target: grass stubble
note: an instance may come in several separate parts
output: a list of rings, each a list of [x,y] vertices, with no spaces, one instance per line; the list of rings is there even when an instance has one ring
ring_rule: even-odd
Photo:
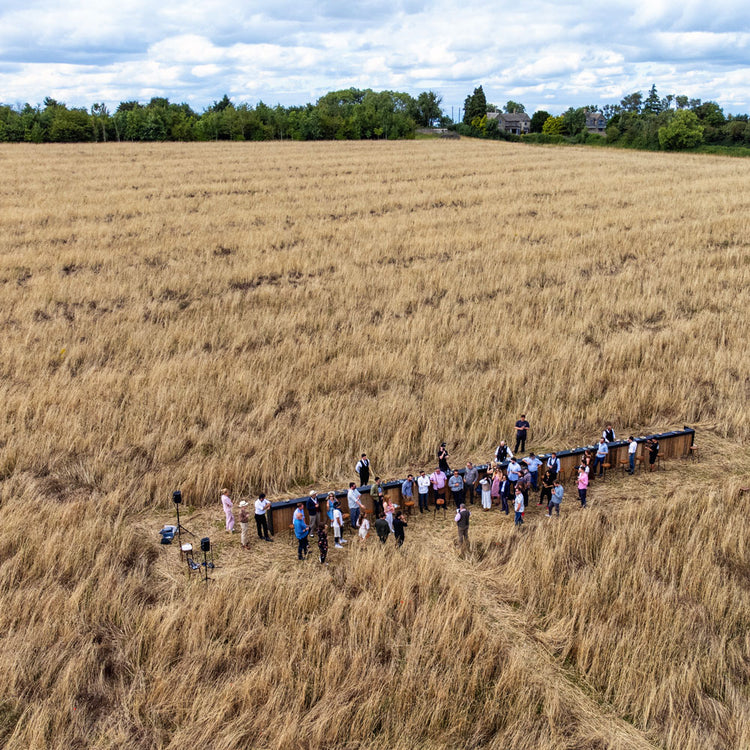
[[[0,284],[2,429],[0,440],[0,671],[8,682],[0,700],[0,743],[9,748],[159,748],[189,745],[216,748],[750,748],[748,514],[750,363],[747,346],[750,261],[750,168],[743,160],[462,142],[117,145],[0,148]],[[697,424],[703,462],[669,462],[664,472],[594,486],[590,510],[576,510],[569,489],[560,523],[531,508],[521,534],[501,515],[474,513],[471,551],[456,551],[451,520],[416,517],[400,552],[374,544],[332,552],[328,568],[296,563],[289,539],[242,552],[220,529],[217,488],[228,484],[236,498],[263,490],[275,497],[346,483],[362,449],[387,478],[430,465],[438,441],[447,439],[455,461],[485,459],[522,410],[531,418],[533,448],[558,448],[589,442],[609,419],[624,433]],[[170,492],[179,486],[190,501],[186,524],[217,539],[219,566],[209,587],[186,583],[174,549],[158,547],[154,530],[171,516]]]

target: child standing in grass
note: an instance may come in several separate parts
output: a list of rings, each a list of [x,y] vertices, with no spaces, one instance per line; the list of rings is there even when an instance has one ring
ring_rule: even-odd
[[[367,518],[367,512],[363,511],[362,517],[360,518],[359,525],[359,536],[361,541],[364,542],[369,534],[370,526],[370,522]]]
[[[343,548],[342,530],[343,524],[343,514],[341,513],[339,501],[335,501],[333,507],[333,512],[331,524],[334,531],[334,543],[335,548]]]
[[[327,553],[328,549],[328,543],[327,528],[325,524],[320,524],[317,529],[317,532],[319,552],[319,560],[321,564],[326,564]]]
[[[402,511],[398,510],[396,513],[393,524],[394,524],[394,532],[396,547],[401,547],[405,539],[404,529],[408,525],[406,521],[403,517]]]

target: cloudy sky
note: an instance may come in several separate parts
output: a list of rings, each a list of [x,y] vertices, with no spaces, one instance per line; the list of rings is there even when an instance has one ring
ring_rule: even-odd
[[[727,112],[750,112],[750,3],[745,0],[724,0],[716,5],[689,0],[508,0],[492,3],[473,0],[220,0],[75,0],[2,0],[0,7],[0,103],[37,103],[49,95],[77,107],[104,100],[113,109],[119,101],[164,96],[175,102],[189,102],[198,112],[225,93],[235,102],[291,105],[312,102],[327,91],[349,87],[439,92],[448,116],[481,83],[490,103],[503,104],[509,99],[523,102],[530,113],[541,107],[555,114],[571,106],[617,102],[626,94],[656,84],[660,94],[674,93],[718,101]]]

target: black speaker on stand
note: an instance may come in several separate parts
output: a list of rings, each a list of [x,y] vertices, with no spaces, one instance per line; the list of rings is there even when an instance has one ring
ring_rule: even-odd
[[[189,549],[183,549],[183,544],[181,540],[181,533],[184,532],[194,537],[195,535],[189,530],[181,524],[179,509],[182,502],[181,490],[175,490],[172,498],[175,505],[177,517],[177,524],[178,546],[180,550],[181,560],[183,553],[192,557],[192,544],[188,544],[184,545]]]
[[[213,552],[209,537],[205,537],[200,540],[200,546],[203,553],[203,560],[202,565],[204,568],[204,580],[206,583],[210,580],[213,580],[208,577],[208,568],[214,569]],[[211,558],[209,562],[208,558],[208,553],[210,553]]]

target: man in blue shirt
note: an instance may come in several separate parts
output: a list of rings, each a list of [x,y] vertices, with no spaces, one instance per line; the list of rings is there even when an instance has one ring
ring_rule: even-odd
[[[531,452],[529,457],[523,460],[527,466],[530,474],[532,490],[537,491],[538,489],[538,475],[539,469],[542,465],[542,461],[536,456],[534,452]]]
[[[451,491],[456,508],[459,509],[464,499],[464,483],[462,478],[456,470],[451,476],[448,481],[448,486]]]
[[[298,503],[294,516],[293,523],[295,536],[298,540],[298,559],[302,560],[308,555],[308,539],[310,528],[305,522],[304,518],[303,503]]]
[[[521,414],[520,419],[515,423],[516,433],[516,441],[514,453],[517,454],[525,451],[525,447],[528,429],[530,428],[530,424],[526,419],[525,414]]]
[[[409,474],[406,480],[403,481],[401,487],[401,493],[403,498],[405,502],[412,501],[413,497],[413,484],[414,480],[412,474]]]
[[[603,436],[597,446],[597,451],[594,462],[593,473],[596,473],[597,466],[599,466],[599,476],[603,476],[604,471],[603,464],[606,462],[608,454],[608,446]]]
[[[521,467],[518,463],[514,457],[509,463],[507,467],[507,475],[508,479],[511,483],[513,488],[515,488],[516,483],[520,477]]]

